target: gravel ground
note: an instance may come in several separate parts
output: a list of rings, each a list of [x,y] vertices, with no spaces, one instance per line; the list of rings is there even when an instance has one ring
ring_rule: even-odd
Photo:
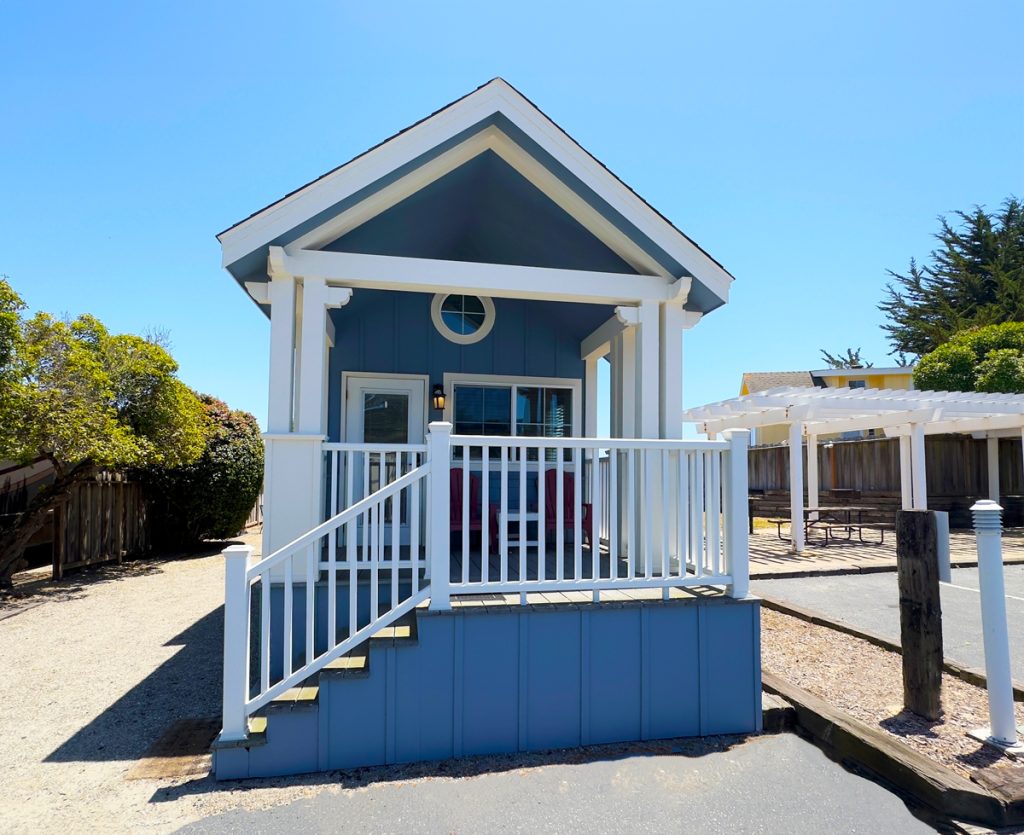
[[[860,720],[878,726],[900,741],[967,777],[976,769],[991,766],[1013,765],[1013,760],[967,736],[967,732],[988,724],[987,696],[984,690],[949,675],[943,675],[942,691],[943,719],[932,722],[902,711],[902,664],[900,656],[857,638],[767,609],[762,609],[762,662],[764,668],[811,692]],[[1017,704],[1017,721],[1024,724],[1024,705]]]

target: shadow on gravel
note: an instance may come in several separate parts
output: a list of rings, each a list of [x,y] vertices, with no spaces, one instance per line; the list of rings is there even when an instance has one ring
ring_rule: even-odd
[[[218,782],[210,776],[157,790],[149,800],[154,803],[174,801],[183,797],[224,791],[231,792],[263,788],[308,786],[313,787],[336,786],[341,789],[357,789],[377,784],[398,783],[428,778],[463,778],[502,773],[553,765],[580,764],[639,756],[679,756],[696,758],[728,750],[762,735],[733,735],[702,738],[690,738],[642,743],[611,744],[542,752],[470,757],[440,761],[378,766],[341,771],[333,771],[294,776]]]
[[[173,722],[194,717],[218,717],[220,711],[223,640],[223,605],[198,620],[164,645],[183,647],[46,757],[46,762],[66,762],[138,760]],[[130,651],[132,623],[122,623],[126,651]],[[94,663],[108,665],[117,671],[118,658],[96,658]],[[152,617],[160,617],[160,611],[154,611]]]
[[[158,572],[163,564],[170,562],[206,558],[221,553],[228,545],[240,543],[240,540],[204,542],[200,548],[188,551],[172,551],[156,552],[132,558],[120,564],[110,563],[75,570],[59,580],[53,580],[49,566],[36,568],[14,575],[14,588],[0,591],[0,616],[9,608],[23,608],[27,603],[45,600],[61,601],[79,598],[88,589],[94,586],[119,580]]]

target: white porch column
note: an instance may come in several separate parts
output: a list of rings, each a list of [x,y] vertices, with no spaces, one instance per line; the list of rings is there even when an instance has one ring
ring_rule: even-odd
[[[807,493],[808,507],[818,507],[820,502],[819,491],[818,452],[817,435],[808,435],[806,443],[807,453]]]
[[[619,429],[621,438],[637,438],[637,427],[636,418],[638,409],[637,402],[638,387],[636,377],[638,365],[637,360],[637,337],[636,328],[628,327],[621,334],[620,372],[619,377],[621,388],[620,410],[621,414]]]
[[[683,349],[684,311],[681,303],[670,303],[660,305],[660,323],[661,337],[659,394],[660,400],[659,432],[660,438],[677,439],[682,438],[683,380]]]
[[[659,324],[659,305],[654,302],[643,302],[637,307],[638,313],[636,363],[637,412],[636,423],[637,437],[654,439],[659,437],[660,412],[660,366],[661,360]],[[677,420],[681,425],[681,410]]]
[[[598,364],[601,357],[595,354],[585,359],[584,396],[584,436],[588,438],[597,438],[598,424]]]
[[[998,437],[988,436],[986,440],[988,484],[988,498],[992,501],[998,503],[1000,499],[999,454],[999,441]]]
[[[899,435],[901,497],[903,510],[909,510],[913,508],[913,473],[912,462],[911,439],[909,435]]]
[[[328,336],[327,310],[347,304],[353,292],[350,288],[328,287],[324,279],[305,279],[303,283],[302,306],[302,328],[300,346],[300,375],[298,391],[298,410],[297,421],[298,431],[304,433],[323,433],[325,428],[323,422],[326,378]]]
[[[789,427],[790,479],[791,544],[794,552],[801,553],[805,548],[804,535],[803,473],[802,446],[803,423],[799,421],[793,421]]]
[[[926,463],[925,454],[925,438],[923,425],[919,423],[912,423],[910,437],[913,480],[913,509],[927,509]]]
[[[268,299],[271,309],[268,424],[268,431],[272,433],[290,432],[292,428],[294,382],[293,373],[295,338],[295,278],[289,275],[277,275],[270,281],[268,289]]]

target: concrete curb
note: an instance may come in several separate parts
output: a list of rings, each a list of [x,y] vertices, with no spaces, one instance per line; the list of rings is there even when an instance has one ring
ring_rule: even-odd
[[[808,737],[832,758],[841,763],[852,763],[865,769],[942,815],[955,820],[968,820],[988,826],[1000,827],[1024,824],[1024,797],[1000,798],[965,778],[933,762],[923,755],[898,742],[883,731],[872,727],[834,708],[818,697],[768,672],[763,672],[764,690],[782,697],[795,708],[797,720],[797,731]]]
[[[899,643],[877,633],[855,627],[843,621],[831,618],[819,612],[763,595],[761,597],[763,607],[818,625],[826,627],[864,640],[881,648],[902,655],[902,649]],[[984,670],[978,668],[966,667],[949,660],[943,660],[943,670],[971,684],[981,687],[987,687],[987,678]],[[1014,701],[1024,702],[1024,684],[1013,681]]]

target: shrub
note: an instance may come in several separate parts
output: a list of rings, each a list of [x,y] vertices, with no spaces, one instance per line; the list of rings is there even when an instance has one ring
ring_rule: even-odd
[[[194,464],[175,468],[151,470],[144,474],[156,540],[169,547],[195,545],[205,539],[222,539],[234,537],[242,530],[262,487],[264,456],[264,447],[257,421],[250,413],[231,409],[223,402],[208,395],[199,395],[212,428],[203,453]]]
[[[914,370],[914,386],[921,390],[977,391],[1013,393],[1024,393],[1024,323],[1010,322],[964,331],[922,358]]]

